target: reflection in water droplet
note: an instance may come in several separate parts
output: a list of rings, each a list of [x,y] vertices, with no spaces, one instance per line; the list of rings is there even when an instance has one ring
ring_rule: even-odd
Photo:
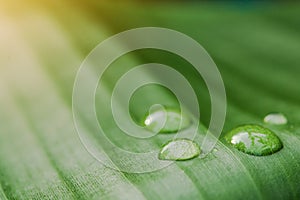
[[[173,140],[164,145],[162,149],[159,154],[159,159],[164,160],[175,160],[179,161],[188,160],[196,157],[199,156],[201,151],[199,145],[191,140],[187,139],[177,139]]]
[[[151,130],[152,132],[159,133],[157,132],[164,133],[175,133],[179,131],[180,129],[184,129],[191,125],[191,121],[185,114],[181,115],[181,112],[177,111],[173,109],[164,109],[163,107],[159,107],[151,110],[150,109],[150,114],[148,115],[144,121],[144,124],[148,130]]]
[[[225,136],[225,139],[230,143],[236,148],[241,151],[245,153],[258,156],[269,155],[270,155],[282,149],[283,147],[281,140],[275,135],[275,133],[268,129],[258,125],[246,125],[234,129]]]
[[[264,119],[264,122],[270,124],[279,125],[283,125],[287,124],[288,120],[287,120],[286,116],[281,113],[272,113],[268,114]]]

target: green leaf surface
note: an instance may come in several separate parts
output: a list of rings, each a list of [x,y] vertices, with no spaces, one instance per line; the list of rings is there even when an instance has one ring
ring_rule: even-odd
[[[6,11],[1,14],[0,26],[5,28],[1,31],[0,90],[0,199],[245,199],[300,199],[300,163],[300,119],[299,54],[300,50],[299,25],[299,6],[263,5],[246,9],[215,4],[193,5],[177,5],[163,4],[159,5],[119,4],[107,4],[90,1],[84,5],[77,3],[53,2],[44,3],[32,3],[32,10],[24,8],[15,14]],[[72,108],[72,95],[73,85],[78,68],[85,57],[97,44],[113,34],[123,30],[143,26],[158,26],[175,29],[189,35],[203,45],[213,58],[219,68],[225,83],[228,101],[227,117],[223,133],[213,152],[206,157],[175,163],[159,171],[141,174],[120,172],[110,168],[94,159],[83,146],[74,127]],[[140,140],[132,138],[122,132],[115,123],[110,108],[110,100],[115,83],[125,72],[140,64],[155,62],[166,64],[181,72],[191,83],[200,101],[201,123],[195,142],[201,143],[210,118],[210,102],[209,95],[203,81],[193,70],[189,63],[173,54],[161,51],[146,50],[133,52],[116,60],[107,71],[96,92],[96,107],[98,119],[105,130],[109,139],[114,145],[132,152],[142,152],[146,150],[159,150],[162,145],[174,137],[170,134],[158,135],[148,140]],[[271,129],[280,139],[284,146],[282,150],[270,156],[257,157],[240,152],[225,141],[223,135],[237,126],[256,123]],[[137,121],[143,118],[151,105],[161,103],[171,107],[178,107],[178,102],[172,93],[164,88],[155,86],[141,89],[133,98],[129,108],[133,119]],[[87,135],[101,151],[111,159],[118,156],[97,134],[97,129],[91,122],[90,116],[79,116]],[[263,117],[270,112],[284,113],[288,119],[288,124],[283,126],[263,124]],[[150,74],[144,71],[140,78],[147,77],[162,79],[158,74]],[[97,79],[92,70],[89,79]],[[127,44],[116,44],[116,50]],[[122,162],[115,162],[116,167],[122,166]],[[135,169],[134,162],[130,168]],[[127,112],[126,108],[120,112]]]

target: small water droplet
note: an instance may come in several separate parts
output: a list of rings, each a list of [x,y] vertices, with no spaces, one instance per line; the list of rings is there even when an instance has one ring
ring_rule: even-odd
[[[283,147],[281,140],[278,137],[275,133],[268,129],[258,125],[244,125],[246,126],[241,126],[230,131],[225,137],[226,140],[230,143],[236,148],[241,151],[248,154],[258,156],[270,155],[282,149]]]
[[[145,119],[144,122],[145,127],[153,132],[158,133],[175,133],[182,129],[184,129],[191,125],[191,121],[184,113],[183,115],[178,111],[174,109],[165,109],[164,107],[155,105],[157,106],[155,106],[151,107],[149,114]]]
[[[177,139],[170,141],[166,144],[163,147],[159,154],[159,159],[162,160],[173,160],[182,161],[191,159],[196,157],[199,156],[201,151],[199,145],[191,140],[187,139]]]
[[[287,120],[286,116],[281,113],[272,113],[268,114],[266,117],[265,115],[264,121],[265,123],[277,125],[283,125],[287,124],[288,120]]]

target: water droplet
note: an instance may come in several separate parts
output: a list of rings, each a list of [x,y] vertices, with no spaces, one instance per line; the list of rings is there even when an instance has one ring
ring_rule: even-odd
[[[191,140],[187,139],[177,139],[170,141],[166,144],[163,147],[159,154],[159,159],[164,160],[173,160],[182,161],[191,159],[196,157],[199,156],[201,151],[199,145]]]
[[[279,125],[283,125],[287,124],[288,120],[287,120],[286,116],[281,113],[272,113],[268,114],[264,119],[264,122],[270,124]]]
[[[159,133],[157,132],[164,133],[175,133],[182,129],[186,128],[191,124],[191,120],[184,114],[183,115],[178,111],[174,109],[165,109],[161,106],[155,105],[156,106],[152,106],[149,113],[151,113],[145,118],[144,123],[144,124],[148,130],[151,130],[152,132]]]
[[[282,149],[283,147],[281,140],[279,139],[275,133],[268,129],[258,125],[246,125],[234,129],[225,136],[225,139],[230,143],[236,148],[241,151],[248,154],[253,155],[259,156],[270,155]]]

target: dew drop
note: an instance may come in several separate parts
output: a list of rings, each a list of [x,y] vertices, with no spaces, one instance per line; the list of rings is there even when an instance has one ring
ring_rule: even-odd
[[[281,113],[272,113],[268,114],[266,117],[265,115],[264,122],[266,123],[276,125],[283,125],[287,124],[288,120],[287,120],[286,116]]]
[[[259,125],[245,125],[234,129],[228,133],[225,137],[226,140],[230,143],[236,148],[241,151],[248,154],[258,156],[270,155],[276,152],[277,152],[283,148],[283,145],[281,141],[275,133],[270,130]]]
[[[170,141],[166,144],[163,147],[159,154],[159,159],[162,160],[174,160],[180,161],[189,160],[198,156],[199,156],[201,151],[199,145],[191,140],[187,139],[177,139]]]
[[[155,108],[151,108],[150,110],[150,114],[145,118],[144,123],[145,127],[149,130],[156,133],[175,133],[182,129],[184,129],[191,125],[191,121],[184,113],[183,115],[178,111],[174,109],[164,109],[164,107],[160,106],[156,106]]]

